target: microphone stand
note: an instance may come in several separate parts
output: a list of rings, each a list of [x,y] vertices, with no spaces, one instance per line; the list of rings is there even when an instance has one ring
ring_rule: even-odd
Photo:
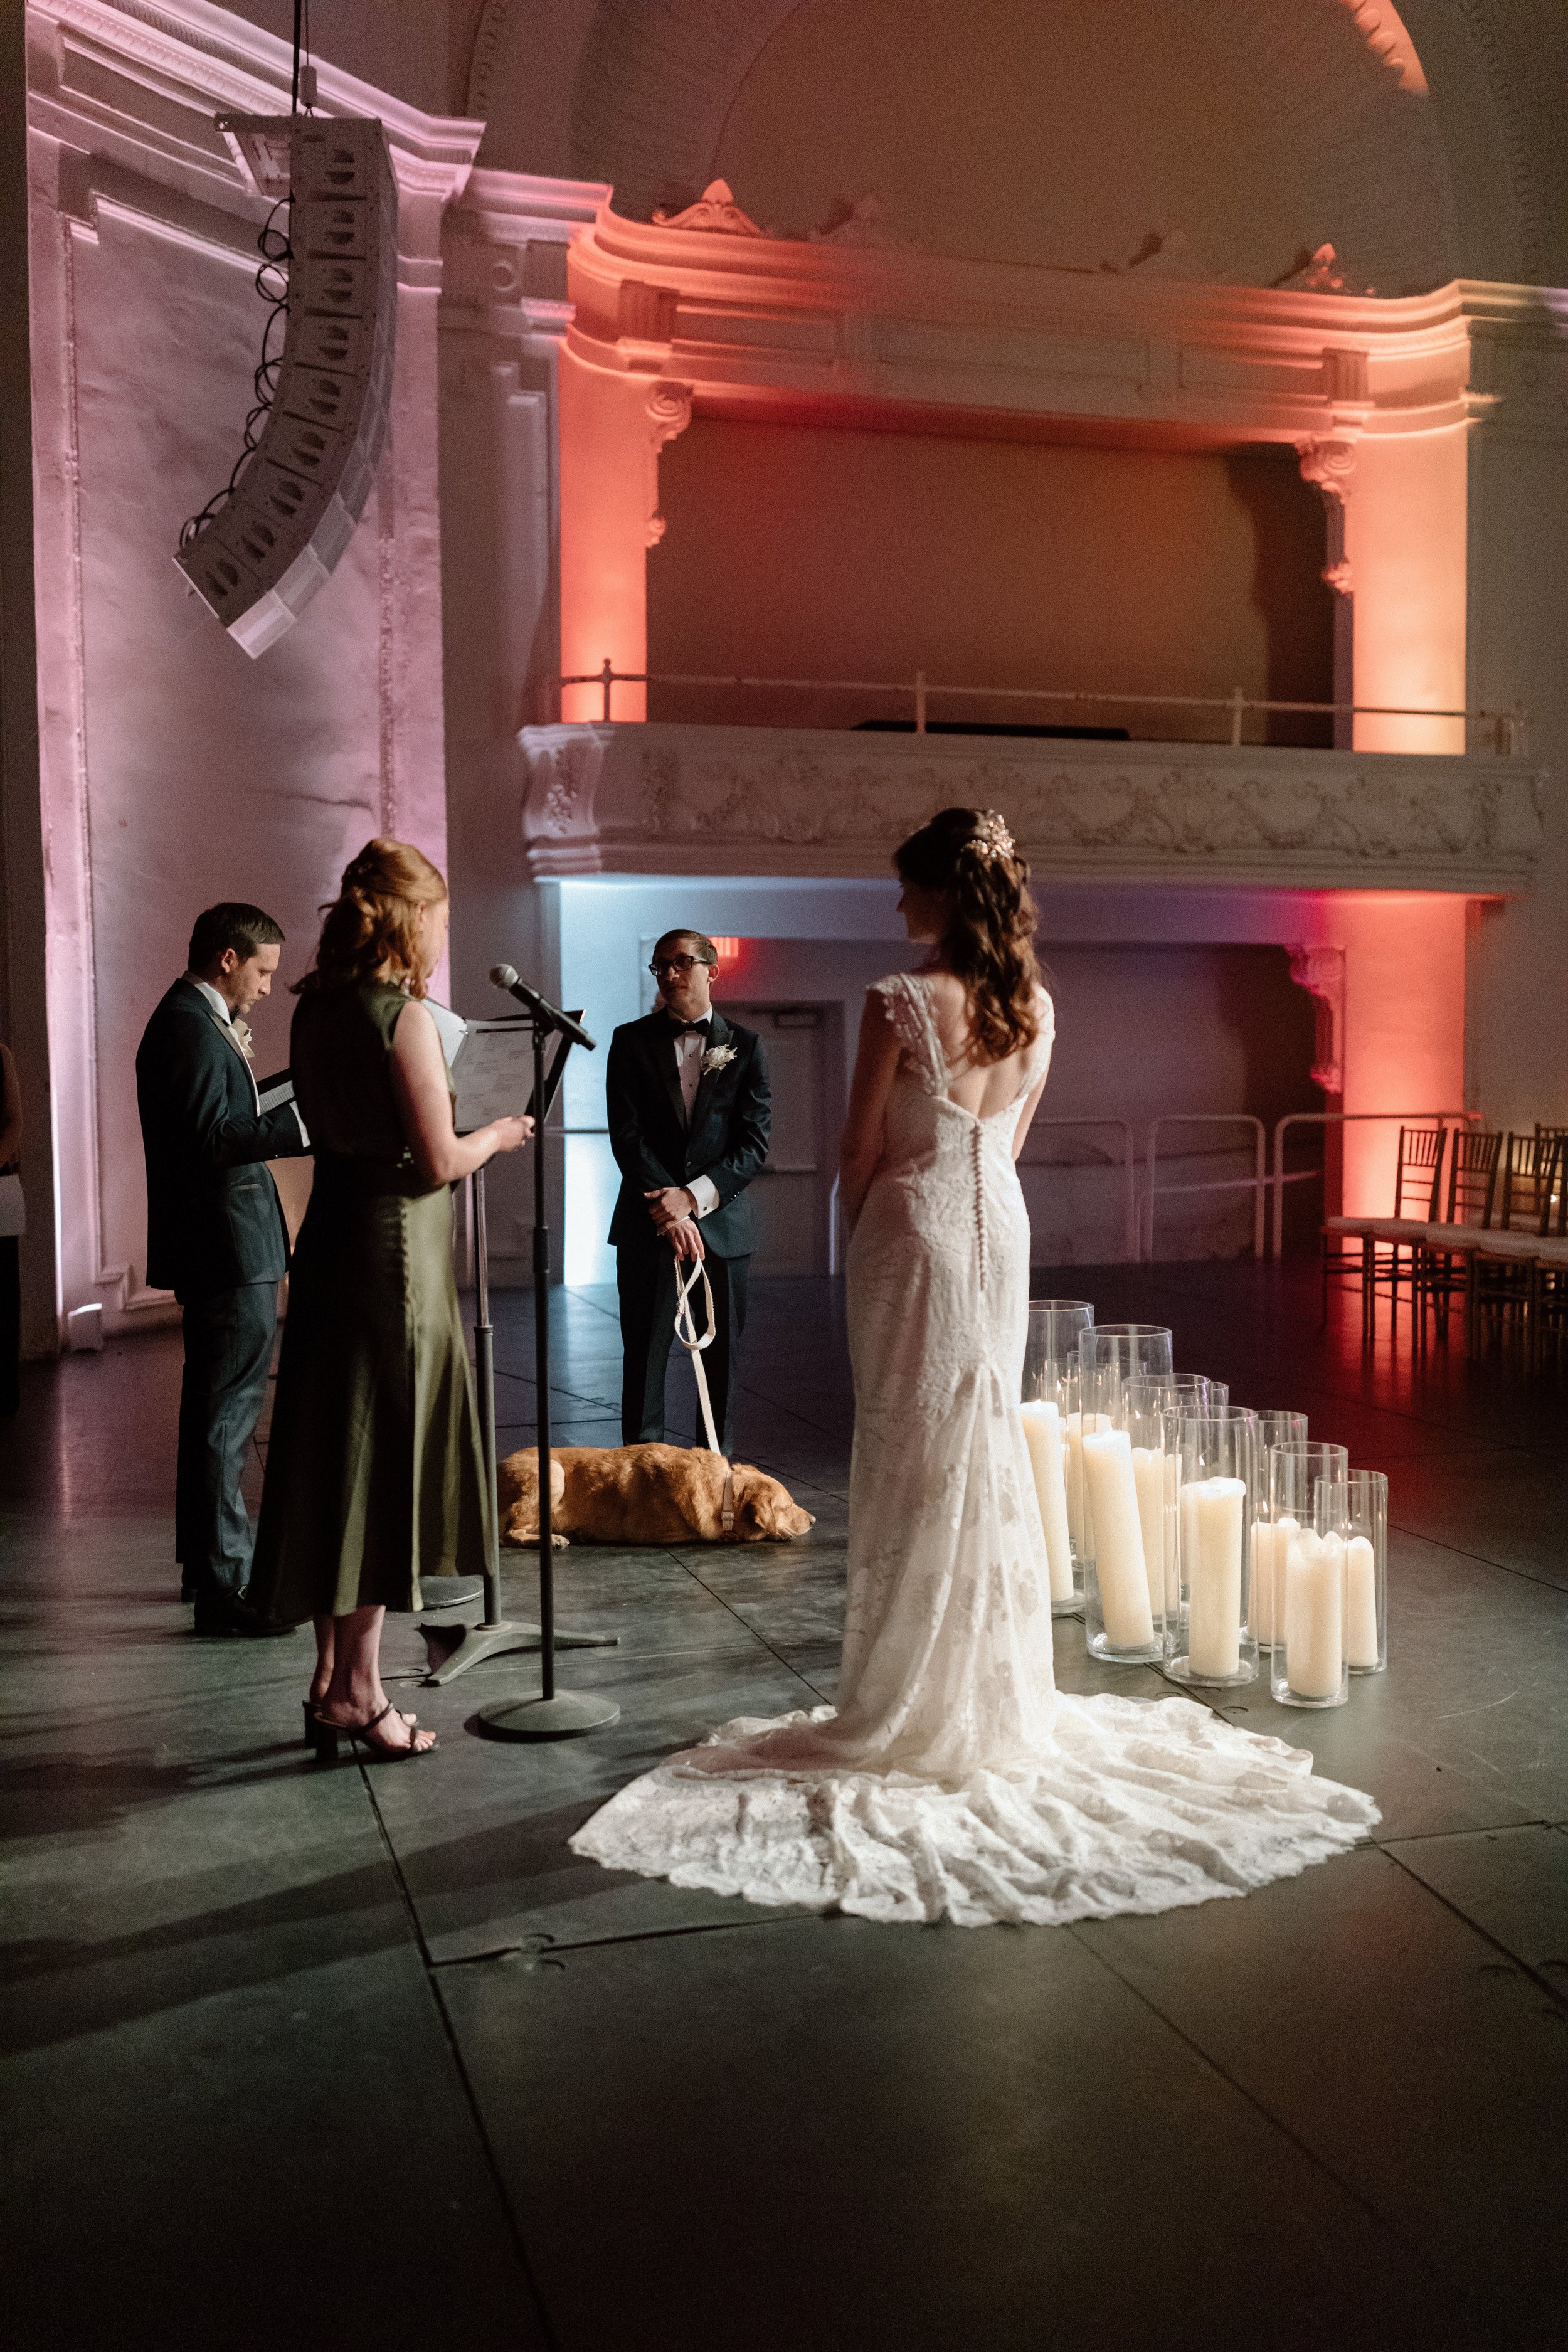
[[[593,1049],[595,1042],[574,1018],[530,991],[527,999],[533,1036],[535,1134],[533,1257],[537,1432],[540,1619],[536,1643],[541,1656],[541,1690],[536,1697],[481,1708],[479,1720],[489,1735],[511,1739],[545,1740],[578,1736],[615,1723],[621,1714],[618,1704],[599,1695],[559,1690],[555,1679],[555,1647],[609,1646],[619,1639],[615,1635],[561,1635],[555,1630],[551,1479],[550,1388],[550,1240],[547,1218],[543,1139],[548,1110],[544,1063],[545,1038],[554,1030],[563,1036],[563,1056],[575,1039]],[[490,1497],[490,1557],[499,1594],[499,1537],[492,1367],[488,1416],[482,1421]],[[483,1264],[484,1227],[478,1225],[479,1264]],[[488,1284],[480,1314],[488,1318]],[[487,1615],[491,1583],[487,1574]],[[482,1637],[488,1628],[472,1629]]]

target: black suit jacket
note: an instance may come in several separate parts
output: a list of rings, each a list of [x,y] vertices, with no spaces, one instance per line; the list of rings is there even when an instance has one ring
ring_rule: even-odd
[[[681,1093],[672,1026],[662,1009],[614,1031],[605,1075],[610,1139],[623,1179],[609,1233],[612,1244],[667,1247],[653,1229],[644,1192],[706,1176],[713,1182],[721,1203],[700,1222],[705,1248],[721,1258],[749,1255],[756,1244],[754,1219],[746,1189],[766,1160],[771,1129],[771,1098],[762,1043],[756,1033],[725,1021],[714,1008],[708,1050],[731,1046],[735,1056],[722,1069],[701,1076],[689,1127]]]
[[[249,1066],[208,1002],[190,982],[177,980],[155,1009],[143,1034],[135,1066],[146,1167],[148,1206],[147,1282],[153,1287],[172,1288],[182,1300],[283,1276],[289,1256],[286,1221],[267,1160],[304,1155],[300,1128],[290,1105],[258,1116]]]

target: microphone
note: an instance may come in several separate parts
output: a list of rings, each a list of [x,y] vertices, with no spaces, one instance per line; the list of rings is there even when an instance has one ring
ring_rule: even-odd
[[[541,1026],[559,1033],[591,1050],[595,1049],[595,1042],[582,1024],[569,1013],[556,1007],[521,979],[515,969],[508,963],[500,962],[491,967],[489,976],[491,983],[526,1007]]]

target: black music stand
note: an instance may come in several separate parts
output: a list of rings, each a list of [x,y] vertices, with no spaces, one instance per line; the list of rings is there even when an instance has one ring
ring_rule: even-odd
[[[500,1717],[528,1712],[531,1728],[493,1722],[489,1710],[480,1718],[505,1736],[542,1738],[573,1736],[616,1720],[620,1710],[614,1703],[578,1697],[554,1690],[554,1649],[615,1646],[619,1634],[560,1632],[554,1627],[549,1481],[549,1243],[544,1189],[544,1131],[574,1041],[594,1045],[575,1015],[559,1014],[554,1021],[521,1015],[515,1025],[532,1032],[534,1075],[528,1112],[535,1118],[535,1211],[533,1252],[541,1497],[541,1612],[538,1624],[501,1618],[493,1330],[490,1320],[485,1181],[482,1168],[469,1179],[476,1286],[476,1380],[482,1451],[489,1508],[482,1622],[464,1625],[451,1653],[425,1676],[426,1683],[443,1686],[473,1665],[497,1654],[543,1651],[543,1697],[500,1707]],[[559,1040],[547,1074],[544,1066],[545,1041],[553,1032]],[[451,1631],[449,1621],[431,1621],[426,1630],[438,1637]]]

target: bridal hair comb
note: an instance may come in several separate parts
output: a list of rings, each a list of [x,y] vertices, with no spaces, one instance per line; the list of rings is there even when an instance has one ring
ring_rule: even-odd
[[[973,834],[966,845],[986,862],[998,857],[1011,857],[1015,855],[1016,845],[1002,815],[993,810],[980,813]]]

